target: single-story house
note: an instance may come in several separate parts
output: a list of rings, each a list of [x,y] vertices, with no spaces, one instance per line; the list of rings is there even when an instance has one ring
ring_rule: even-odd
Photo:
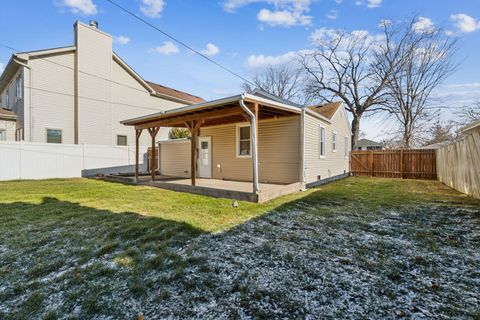
[[[384,145],[381,143],[377,142],[367,139],[360,139],[357,144],[356,150],[382,150],[384,149]]]
[[[191,139],[185,140],[161,142],[159,146],[159,178],[153,170],[151,174],[155,185],[172,189],[216,195],[261,202],[282,194],[297,191],[348,175],[351,132],[345,109],[341,102],[309,107],[302,107],[259,90],[251,94],[246,93],[221,99],[178,108],[122,121],[124,125],[135,127],[137,142],[143,130],[148,130],[152,138],[161,127],[181,127],[190,129]],[[249,194],[245,197],[237,195],[207,192],[212,189],[224,189]],[[141,178],[137,168],[136,173],[137,182]],[[152,147],[157,146],[152,139]]]
[[[119,123],[123,119],[204,102],[202,98],[145,80],[113,50],[113,37],[99,29],[95,20],[87,24],[77,21],[74,25],[73,44],[63,47],[25,52],[14,53],[0,76],[0,108],[5,109],[1,114],[15,115],[16,121],[8,121],[8,129],[2,128],[7,122],[0,118],[0,130],[5,130],[4,134],[0,133],[7,141],[22,141],[40,143],[85,144],[120,146],[132,145],[135,140],[134,132]],[[157,135],[158,140],[168,139],[168,128],[163,128]],[[144,136],[140,143],[149,146],[150,139]]]

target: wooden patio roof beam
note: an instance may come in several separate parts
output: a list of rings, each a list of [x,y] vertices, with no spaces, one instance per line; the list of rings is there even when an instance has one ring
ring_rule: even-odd
[[[218,119],[219,118],[228,117],[234,115],[239,115],[244,112],[241,107],[234,107],[226,108],[218,110],[212,111],[207,111],[194,113],[190,115],[179,116],[179,117],[168,118],[164,120],[158,120],[144,123],[136,125],[135,128],[137,130],[155,127],[166,127],[174,125],[185,126],[185,122],[189,121],[198,120]]]

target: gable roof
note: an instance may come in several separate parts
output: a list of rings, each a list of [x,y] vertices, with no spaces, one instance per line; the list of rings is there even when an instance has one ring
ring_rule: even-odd
[[[359,139],[358,142],[357,147],[361,147],[376,146],[383,146],[383,144],[378,142],[373,141],[368,139]]]
[[[7,109],[1,108],[0,109],[0,119],[8,119],[15,120],[17,119],[17,115],[12,111]]]
[[[328,119],[331,120],[334,115],[339,108],[341,107],[342,103],[343,102],[331,102],[333,103],[328,103],[326,104],[309,106],[308,108],[311,110],[316,112]]]
[[[166,95],[190,102],[194,104],[204,102],[206,101],[203,98],[181,91],[161,85],[150,81],[146,81],[147,84],[152,87],[155,91],[156,92],[161,94]]]

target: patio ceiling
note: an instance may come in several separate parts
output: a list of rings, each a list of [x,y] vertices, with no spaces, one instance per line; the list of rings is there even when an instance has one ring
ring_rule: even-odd
[[[201,127],[242,122],[246,122],[245,112],[241,107],[239,103],[241,96],[235,96],[229,98],[175,109],[165,112],[123,121],[122,124],[135,126],[135,129],[143,129],[157,127],[187,127],[186,122],[191,121],[201,121]],[[244,99],[245,103],[250,106],[258,105],[258,120],[260,120],[290,116],[301,112],[300,108],[282,104],[267,99],[257,98],[249,94],[249,98]]]

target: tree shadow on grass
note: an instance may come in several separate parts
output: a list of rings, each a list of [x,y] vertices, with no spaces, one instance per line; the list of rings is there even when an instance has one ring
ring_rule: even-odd
[[[39,317],[53,318],[69,315],[80,318],[95,316],[123,317],[127,315],[134,315],[151,292],[157,292],[161,286],[175,280],[191,261],[186,261],[176,253],[187,241],[200,235],[202,231],[188,224],[154,217],[149,217],[130,212],[115,213],[107,210],[100,210],[52,198],[44,198],[41,204],[19,202],[0,205],[0,302],[0,318],[13,319]]]

